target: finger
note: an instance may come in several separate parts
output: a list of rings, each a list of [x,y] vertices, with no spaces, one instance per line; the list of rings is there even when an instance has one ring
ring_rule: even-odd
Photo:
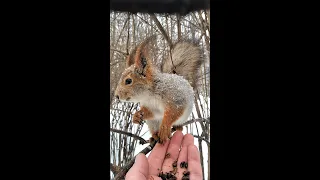
[[[194,139],[193,135],[189,134],[186,134],[183,138],[181,150],[179,155],[177,167],[178,167],[177,173],[176,175],[177,179],[181,179],[183,176],[183,172],[187,170],[187,168],[181,168],[180,165],[183,162],[187,162],[189,165],[188,160],[188,146],[194,144]]]
[[[128,172],[125,177],[125,179],[134,180],[147,180],[149,175],[149,170],[148,161],[145,155],[140,153],[136,157],[134,165],[131,168]]]
[[[170,141],[170,143],[167,150],[166,156],[163,163],[162,168],[162,170],[164,173],[175,170],[173,168],[173,163],[178,159],[179,153],[179,149],[180,149],[183,138],[183,136],[182,131],[176,131],[172,137]]]
[[[189,145],[188,148],[188,170],[190,173],[189,177],[191,178],[189,179],[203,179],[201,163],[200,162],[200,153],[198,149],[195,145]]]
[[[193,135],[189,134],[187,134],[183,137],[182,146],[182,147],[186,146],[186,147],[190,145],[194,144],[194,139]]]
[[[149,166],[149,174],[152,175],[156,175],[156,176],[160,173],[160,169],[161,169],[166,152],[169,144],[169,141],[166,141],[166,143],[162,145],[162,144],[157,143],[151,152],[148,158]]]

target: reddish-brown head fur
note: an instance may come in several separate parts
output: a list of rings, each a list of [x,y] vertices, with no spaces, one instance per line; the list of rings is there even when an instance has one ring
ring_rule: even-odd
[[[149,55],[149,46],[150,42],[154,40],[156,36],[151,36],[153,37],[148,38],[135,48],[127,58],[126,64],[127,68],[123,72],[114,95],[121,100],[125,101],[129,101],[138,102],[139,100],[139,96],[143,95],[144,92],[153,88],[153,67],[151,58]]]

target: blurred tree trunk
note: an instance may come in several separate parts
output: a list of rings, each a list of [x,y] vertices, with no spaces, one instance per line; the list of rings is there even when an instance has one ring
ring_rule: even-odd
[[[181,16],[179,14],[175,16],[177,16],[177,24],[178,36],[178,40],[182,39],[181,34],[181,29],[180,20]]]
[[[136,26],[134,16],[134,14],[132,14],[132,28],[133,28],[132,32],[133,30],[132,34],[133,46],[136,46],[136,35],[135,37],[136,33]]]

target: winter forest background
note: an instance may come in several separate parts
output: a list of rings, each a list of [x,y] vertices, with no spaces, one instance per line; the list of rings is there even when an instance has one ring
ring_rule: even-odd
[[[110,158],[111,175],[110,180],[114,178],[121,168],[143,149],[149,145],[148,143],[143,144],[144,140],[148,140],[151,136],[149,132],[146,124],[138,125],[132,123],[132,116],[139,108],[139,104],[117,102],[113,100],[114,92],[122,72],[125,67],[125,58],[136,45],[147,37],[157,34],[157,49],[153,55],[155,64],[160,65],[163,59],[169,54],[170,44],[177,42],[180,39],[191,39],[197,41],[204,52],[205,60],[201,68],[201,72],[198,81],[199,85],[195,94],[195,104],[193,108],[193,112],[189,117],[190,122],[184,127],[183,134],[189,133],[194,135],[195,139],[195,145],[199,148],[204,177],[206,180],[210,179],[210,83],[209,79],[210,75],[209,65],[210,51],[210,10],[206,11],[199,11],[190,13],[185,16],[161,14],[144,14],[140,13],[134,14],[128,13],[110,12],[110,108],[110,125],[111,129],[110,136]]]

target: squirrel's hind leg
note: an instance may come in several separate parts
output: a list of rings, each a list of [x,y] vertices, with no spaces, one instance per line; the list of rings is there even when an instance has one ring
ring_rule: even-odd
[[[170,139],[171,133],[171,128],[174,122],[175,122],[180,118],[184,111],[184,108],[182,107],[176,108],[176,106],[174,105],[168,105],[165,110],[163,119],[160,126],[159,133],[159,141],[158,141],[160,144],[164,144],[169,137]],[[179,126],[178,129],[180,129]],[[176,125],[175,127],[177,127]]]

